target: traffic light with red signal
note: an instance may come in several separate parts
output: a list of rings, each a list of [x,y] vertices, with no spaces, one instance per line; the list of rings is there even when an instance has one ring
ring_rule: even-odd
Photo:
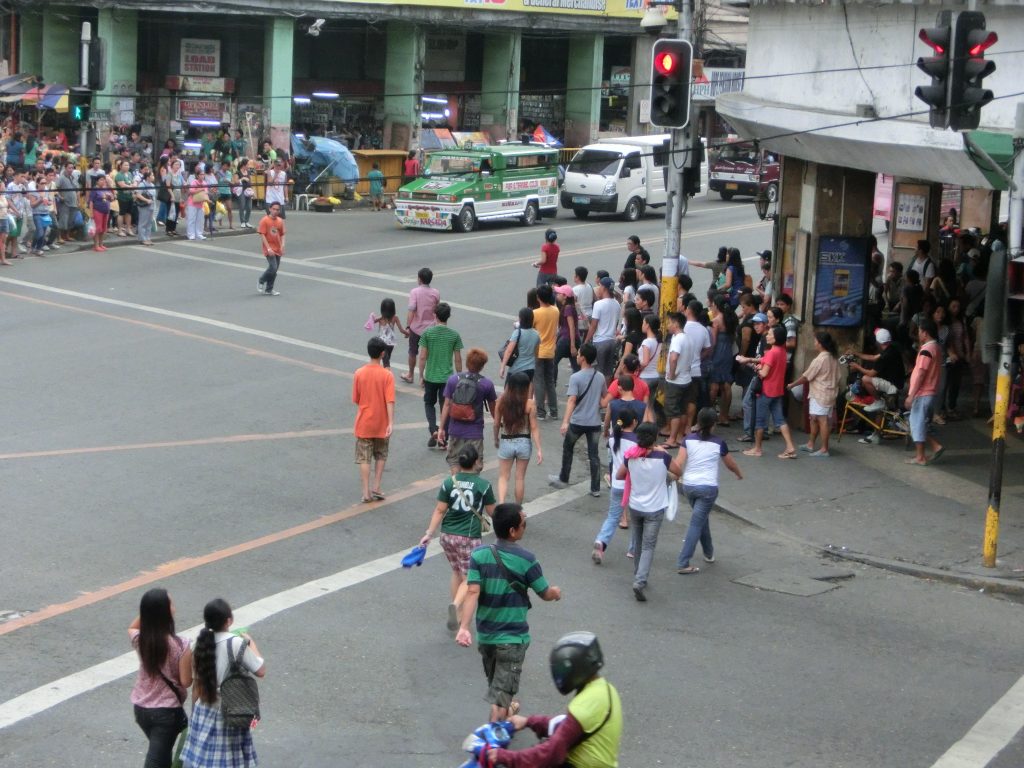
[[[983,88],[982,80],[996,70],[996,63],[985,58],[985,51],[998,41],[997,33],[986,29],[984,13],[969,11],[954,13],[946,11],[939,14],[935,27],[920,29],[919,36],[932,50],[934,55],[917,59],[917,67],[931,77],[931,85],[916,87],[915,95],[930,106],[929,121],[933,128],[960,130],[973,130],[979,128],[981,108],[994,99],[993,91]]]
[[[930,106],[929,121],[932,128],[946,129],[949,125],[949,113],[951,74],[951,53],[953,38],[953,20],[951,12],[946,11],[939,14],[935,27],[920,29],[918,37],[934,51],[932,56],[918,58],[917,67],[931,77],[931,85],[919,86],[915,89],[915,96]]]
[[[985,58],[985,51],[998,41],[997,33],[986,30],[986,21],[983,13],[967,11],[957,14],[954,38],[949,108],[950,126],[953,130],[973,130],[979,128],[981,108],[993,100],[993,92],[982,87],[982,79],[996,71],[996,63]]]
[[[651,124],[662,128],[684,128],[689,122],[690,93],[693,58],[693,48],[691,43],[685,40],[661,39],[654,43],[652,54],[651,87]]]

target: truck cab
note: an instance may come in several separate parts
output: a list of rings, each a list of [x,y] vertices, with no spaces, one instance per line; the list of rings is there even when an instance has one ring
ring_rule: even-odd
[[[777,201],[779,190],[780,167],[779,156],[770,150],[761,150],[752,142],[732,142],[722,146],[713,156],[710,163],[708,186],[711,191],[718,192],[723,200],[729,200],[738,195],[755,196],[763,192],[771,202]]]
[[[577,218],[586,218],[591,212],[617,214],[629,221],[635,221],[642,217],[647,208],[665,206],[667,199],[664,173],[667,157],[664,147],[668,134],[648,136],[605,139],[584,147],[577,152],[566,169],[561,194],[561,207],[572,210]]]

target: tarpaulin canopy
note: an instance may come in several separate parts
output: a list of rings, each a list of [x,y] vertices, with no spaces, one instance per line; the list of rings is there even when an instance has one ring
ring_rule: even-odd
[[[301,137],[293,134],[291,141],[292,152],[296,160],[304,161],[310,163],[313,175],[318,177],[326,171],[331,175],[338,177],[347,184],[355,184],[359,177],[359,171],[354,157],[345,145],[337,141],[322,137]]]
[[[9,103],[20,101],[25,94],[35,88],[39,78],[35,75],[27,74],[18,74],[0,78],[0,102]]]
[[[52,84],[41,89],[38,101],[38,106],[42,108],[52,109],[58,112],[66,113],[69,109],[69,97],[70,89],[68,86],[57,84]]]
[[[968,134],[971,140],[986,153],[1007,175],[1012,176],[1014,160],[1013,137],[1009,134],[1004,134],[987,131],[973,131]],[[971,146],[965,144],[965,151],[990,182],[993,188],[1004,191],[1008,189],[1008,185],[1004,176],[993,170],[985,158],[972,150]]]

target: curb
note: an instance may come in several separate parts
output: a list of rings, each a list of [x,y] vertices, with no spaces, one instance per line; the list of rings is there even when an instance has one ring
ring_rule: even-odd
[[[716,502],[713,509],[753,528],[780,536],[823,555],[917,578],[945,582],[981,591],[1018,596],[1024,596],[1024,582],[996,576],[991,577],[953,571],[861,553],[838,549],[832,545],[819,545],[782,532],[769,529],[747,516]]]
[[[108,250],[134,245],[138,246],[142,245],[135,236],[120,238],[115,235],[113,239],[109,239],[104,243]],[[256,231],[254,227],[252,230],[234,230],[218,231],[215,237],[206,237],[211,242],[223,237],[233,237],[254,234]],[[184,238],[170,238],[165,235],[154,235],[152,241],[156,244],[166,244],[182,240],[188,241]],[[77,242],[79,246],[68,251],[74,253],[93,251],[92,242]]]

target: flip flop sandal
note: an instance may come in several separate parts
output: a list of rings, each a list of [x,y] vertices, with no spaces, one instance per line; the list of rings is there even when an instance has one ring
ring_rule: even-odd
[[[373,503],[374,499],[371,497],[363,497],[360,501],[365,504]]]
[[[406,376],[407,375],[401,375],[400,378],[403,382],[411,384],[414,382],[414,379]]]
[[[677,569],[677,574],[682,575],[689,575],[699,573],[700,569],[696,567],[692,566],[688,566],[684,568]]]
[[[778,456],[779,459],[790,459],[794,460],[797,459],[797,452],[791,452],[785,451],[787,452],[780,453]]]
[[[379,491],[376,490],[371,493],[373,500],[385,500],[386,496]]]

